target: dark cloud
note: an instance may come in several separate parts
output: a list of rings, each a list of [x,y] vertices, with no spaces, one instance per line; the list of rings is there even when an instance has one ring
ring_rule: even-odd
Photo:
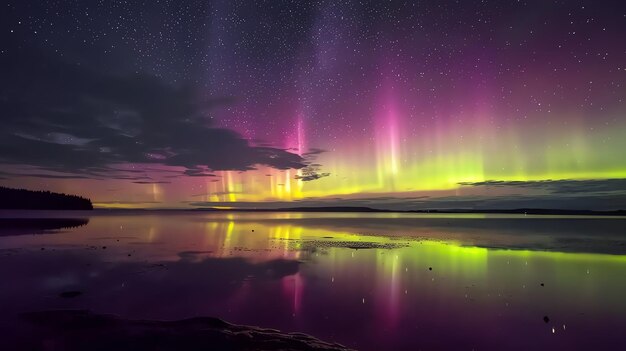
[[[318,164],[311,164],[307,166],[302,168],[302,174],[300,175],[296,175],[295,178],[296,179],[304,181],[311,181],[326,177],[330,175],[330,173],[328,173],[320,172],[320,165]]]
[[[526,188],[544,190],[554,194],[596,193],[605,193],[622,192],[626,193],[626,179],[601,179],[579,180],[564,179],[562,180],[550,180],[528,181],[511,181],[491,180],[479,182],[461,182],[460,185],[469,186],[504,187]]]
[[[126,163],[180,166],[188,169],[182,174],[192,176],[210,176],[206,170],[249,170],[260,164],[279,169],[300,168],[306,166],[305,160],[300,156],[282,149],[266,146],[253,146],[234,131],[211,126],[204,117],[209,109],[225,102],[221,100],[203,101],[195,96],[192,88],[168,86],[157,78],[145,75],[117,76],[94,71],[77,64],[71,64],[23,50],[20,54],[20,63],[15,60],[16,55],[0,56],[0,111],[2,122],[0,133],[0,163],[35,166],[43,170],[95,178],[105,175],[109,178],[125,172],[114,166]]]
[[[321,154],[326,152],[327,151],[322,149],[316,148],[311,148],[311,149],[302,155],[305,156],[313,156]]]
[[[314,174],[301,175],[303,176],[296,175],[295,178],[296,179],[304,181],[311,181],[316,180],[321,178],[326,177],[330,175],[330,173],[312,173]]]
[[[195,168],[191,168],[184,171],[184,175],[188,176],[197,177],[216,177],[216,175],[209,172],[205,169]]]
[[[77,175],[69,174],[57,174],[39,173],[17,172],[0,172],[0,177],[6,176],[4,179],[8,179],[10,177],[34,177],[38,178],[59,179],[90,179],[91,177],[75,174]]]

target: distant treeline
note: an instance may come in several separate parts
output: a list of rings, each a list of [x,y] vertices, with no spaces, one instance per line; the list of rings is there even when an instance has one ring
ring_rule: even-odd
[[[0,187],[0,209],[20,209],[43,210],[92,210],[93,206],[90,200],[79,196],[57,193],[46,191],[32,191],[24,189],[16,189]]]
[[[437,214],[513,214],[536,215],[578,215],[601,216],[626,216],[626,210],[610,210],[606,211],[584,210],[558,209],[535,209],[531,208],[509,209],[454,209],[392,210],[364,207],[342,206],[344,207],[331,206],[329,207],[302,207],[280,208],[240,208],[224,209],[208,207],[202,208],[196,208],[193,210],[202,211],[229,212],[346,212],[364,212],[387,213],[414,213]]]

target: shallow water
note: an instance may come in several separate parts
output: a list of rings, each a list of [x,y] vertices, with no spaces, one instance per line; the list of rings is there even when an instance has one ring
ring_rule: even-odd
[[[568,217],[550,216],[297,213],[112,212],[98,211],[85,213],[69,212],[38,213],[2,212],[0,217],[55,217],[54,222],[0,219],[0,275],[5,283],[0,286],[0,319],[5,341],[28,337],[29,326],[17,316],[23,312],[53,309],[84,309],[136,319],[179,319],[194,316],[214,316],[236,323],[303,332],[361,350],[402,349],[626,349],[626,218]],[[78,297],[60,297],[60,293],[78,291]]]

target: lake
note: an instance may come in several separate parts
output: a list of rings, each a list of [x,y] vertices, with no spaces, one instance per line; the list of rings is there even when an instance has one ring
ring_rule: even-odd
[[[232,323],[259,326],[289,332],[302,332],[358,350],[401,350],[626,349],[626,218],[564,216],[404,214],[378,213],[294,213],[157,211],[23,212],[0,212],[0,274],[4,282],[0,287],[0,317],[5,341],[18,345],[29,336],[31,326],[20,317],[21,313],[57,309],[86,309],[130,319],[176,320],[196,316],[215,316]]]

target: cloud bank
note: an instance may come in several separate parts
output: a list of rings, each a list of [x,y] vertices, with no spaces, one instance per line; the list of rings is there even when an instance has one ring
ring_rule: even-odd
[[[554,194],[568,194],[591,193],[626,193],[626,179],[594,179],[582,180],[562,179],[560,180],[517,181],[490,180],[479,182],[462,182],[458,185],[468,186],[504,187],[531,189],[542,190]]]
[[[17,62],[7,55],[0,56],[0,111],[2,126],[0,130],[0,165],[33,166],[42,171],[63,173],[80,177],[99,178],[105,174],[108,179],[128,173],[115,166],[125,164],[151,164],[182,167],[187,170],[179,174],[198,176],[221,170],[251,170],[257,165],[264,165],[278,169],[303,168],[307,164],[301,156],[282,149],[268,146],[254,146],[234,131],[215,127],[206,121],[207,111],[216,106],[229,102],[224,100],[201,101],[194,93],[194,89],[168,86],[156,77],[143,75],[119,76],[93,71],[76,64],[70,64],[31,52],[22,52],[22,61]],[[54,177],[44,173],[32,173],[31,176]]]

